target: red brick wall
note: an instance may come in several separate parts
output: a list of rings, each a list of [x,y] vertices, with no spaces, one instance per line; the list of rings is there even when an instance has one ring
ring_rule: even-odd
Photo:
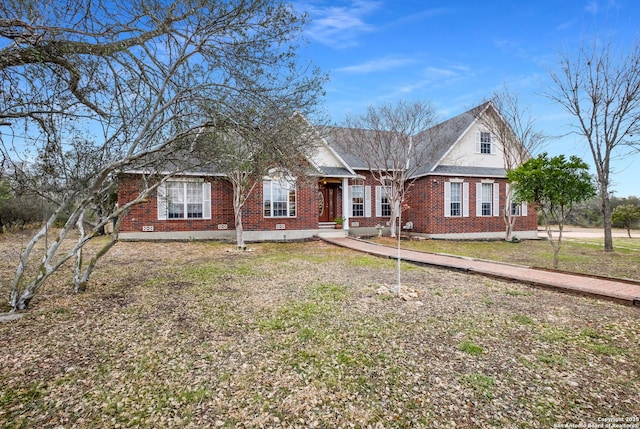
[[[374,227],[377,225],[381,225],[385,226],[390,219],[389,217],[376,217],[376,186],[380,186],[380,182],[374,178],[371,173],[363,171],[357,171],[358,174],[365,177],[364,186],[371,186],[371,201],[364,204],[371,204],[371,217],[350,217],[351,226],[355,222],[359,223],[358,228],[365,227]],[[349,185],[362,185],[362,180],[356,180],[350,179]],[[343,213],[348,213],[349,207],[345,208]],[[348,190],[343,190],[343,192],[348,192]]]
[[[218,230],[218,224],[226,224],[229,230],[235,229],[233,205],[233,189],[231,184],[226,180],[219,178],[204,178],[211,182],[212,219],[178,219],[158,220],[157,209],[157,196],[155,192],[144,202],[132,207],[121,225],[121,232],[141,232],[143,226],[153,226],[155,232],[200,231]],[[263,214],[262,201],[263,195],[262,182],[257,184],[245,205],[243,209],[243,226],[246,231],[259,231],[276,230],[276,224],[284,224],[286,230],[311,229],[316,229],[318,224],[317,209],[317,183],[313,181],[299,181],[297,188],[297,218],[265,218]],[[118,202],[121,206],[134,199],[138,194],[142,186],[139,176],[133,175],[121,175],[118,190]]]
[[[286,230],[318,229],[317,181],[313,180],[300,180],[297,184],[296,205],[296,218],[291,218],[283,217],[265,218],[263,212],[263,189],[262,182],[258,183],[249,198],[245,204],[243,212],[243,226],[245,230],[256,231],[263,231],[276,230],[276,224],[284,224]]]
[[[402,219],[404,225],[408,220],[414,223],[414,232],[429,234],[499,232],[505,231],[503,216],[475,217],[476,185],[481,178],[464,178],[469,184],[469,217],[444,217],[444,182],[451,178],[440,176],[427,176],[413,183],[407,195],[408,209],[403,212]],[[234,229],[233,200],[233,192],[231,184],[226,180],[218,178],[207,178],[211,183],[212,219],[157,220],[157,198],[154,192],[146,202],[133,206],[121,225],[121,232],[140,232],[143,226],[153,226],[156,232],[195,231],[218,230],[218,224],[226,224],[230,230]],[[312,179],[297,182],[297,216],[293,218],[264,218],[262,202],[263,194],[262,183],[257,184],[243,209],[243,225],[246,231],[263,231],[276,230],[276,224],[284,224],[286,230],[316,229],[318,225],[318,217],[317,182]],[[379,224],[386,225],[389,217],[375,217],[375,187],[380,184],[368,173],[359,172],[366,177],[364,186],[372,186],[371,217],[352,217],[349,221],[359,223],[358,227],[373,227]],[[140,177],[133,175],[121,175],[118,192],[118,201],[121,206],[136,197],[141,186]],[[516,218],[515,231],[529,231],[537,229],[537,212],[529,206],[528,216]],[[506,179],[496,179],[500,186],[500,202],[504,205],[506,188]],[[344,189],[339,192],[337,213],[344,213],[341,206]],[[349,184],[357,184],[352,179]]]
[[[502,232],[506,230],[502,214],[506,198],[506,179],[495,179],[495,183],[500,183],[499,192],[501,211],[500,216],[476,216],[476,184],[481,182],[481,178],[464,178],[465,182],[469,182],[469,217],[444,217],[444,183],[450,180],[450,177],[436,176],[427,176],[415,181],[407,196],[407,202],[410,208],[403,213],[403,223],[411,220],[414,224],[414,232],[430,234],[469,233],[492,232]],[[514,231],[531,231],[537,229],[537,212],[529,205],[526,217],[518,216],[515,223]]]

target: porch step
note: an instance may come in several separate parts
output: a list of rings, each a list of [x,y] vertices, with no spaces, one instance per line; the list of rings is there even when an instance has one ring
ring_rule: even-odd
[[[319,222],[318,227],[320,229],[335,229],[336,222]]]
[[[317,235],[321,238],[344,238],[348,236],[348,231],[343,229],[337,229],[333,228],[335,229],[320,229]]]

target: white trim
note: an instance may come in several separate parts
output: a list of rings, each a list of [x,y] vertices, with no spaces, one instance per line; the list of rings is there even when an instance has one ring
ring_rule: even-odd
[[[493,193],[493,216],[496,217],[500,215],[499,196],[499,183],[495,183],[494,182],[492,191]]]
[[[212,218],[211,213],[212,209],[211,198],[211,183],[207,181],[202,183],[203,197],[203,219],[209,220]]]
[[[451,182],[444,182],[444,217],[447,218],[451,217]]]
[[[157,216],[158,220],[167,220],[167,198],[166,183],[161,183],[157,188],[156,192],[157,196]]]
[[[351,212],[352,208],[350,195],[349,178],[343,178],[342,185],[343,190],[347,189],[349,192],[342,192],[342,202],[343,212],[342,216],[344,217],[343,229],[348,230],[350,225]],[[349,207],[345,214],[344,207]]]
[[[482,182],[478,182],[477,184],[476,182],[476,217],[482,217]]]
[[[365,186],[365,217],[368,218],[372,217],[372,187],[370,186]]]
[[[467,182],[463,182],[462,211],[462,217],[469,217],[469,183]]]

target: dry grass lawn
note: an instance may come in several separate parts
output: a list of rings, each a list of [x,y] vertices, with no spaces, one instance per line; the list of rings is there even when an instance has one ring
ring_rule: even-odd
[[[187,242],[183,243],[120,243],[103,259],[85,294],[71,295],[68,272],[55,278],[33,301],[31,310],[20,320],[0,322],[0,427],[59,428],[127,427],[369,428],[547,428],[559,424],[589,425],[605,418],[633,418],[640,415],[640,347],[640,309],[541,290],[518,284],[442,270],[403,265],[403,284],[418,291],[418,299],[405,301],[375,294],[380,285],[395,283],[395,263],[316,242],[254,245],[254,252],[237,253],[224,243]],[[8,297],[7,286],[20,242],[0,240],[0,295]]]

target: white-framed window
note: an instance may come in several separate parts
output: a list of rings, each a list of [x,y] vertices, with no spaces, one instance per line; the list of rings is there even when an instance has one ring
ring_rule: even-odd
[[[496,153],[495,149],[495,145],[492,139],[492,134],[489,132],[476,132],[476,153],[483,154],[494,154]]]
[[[491,182],[479,182],[476,187],[476,216],[480,217],[487,216],[499,216],[499,184]]]
[[[444,183],[444,217],[469,217],[469,183],[459,179],[453,179]]]
[[[493,197],[492,199],[493,185],[490,183],[481,183],[481,216],[490,216],[492,213],[492,205]]]
[[[354,217],[365,217],[365,185],[353,185],[350,187],[351,215]]]
[[[158,220],[164,220],[171,219],[175,220],[184,219],[211,219],[211,190],[210,183],[206,181],[195,179],[170,180],[160,185],[157,190],[158,202]]]
[[[508,200],[507,208],[509,206],[511,216],[527,216],[527,202],[517,203],[511,200],[512,196],[509,189],[509,184],[506,184],[506,193]]]
[[[376,186],[376,217],[391,217],[391,198],[392,186]]]
[[[462,217],[462,183],[458,182],[456,183],[451,183],[450,200],[450,215],[453,217]]]
[[[480,137],[480,152],[483,154],[490,154],[492,153],[491,146],[491,134],[487,132],[481,132]]]
[[[272,177],[263,179],[263,215],[268,218],[281,217],[296,217],[296,184],[295,179],[288,177]]]
[[[348,196],[350,204],[350,208],[349,217],[371,217],[372,195],[372,187],[364,185],[364,180],[356,180],[354,184],[349,186],[348,191],[349,192]]]

